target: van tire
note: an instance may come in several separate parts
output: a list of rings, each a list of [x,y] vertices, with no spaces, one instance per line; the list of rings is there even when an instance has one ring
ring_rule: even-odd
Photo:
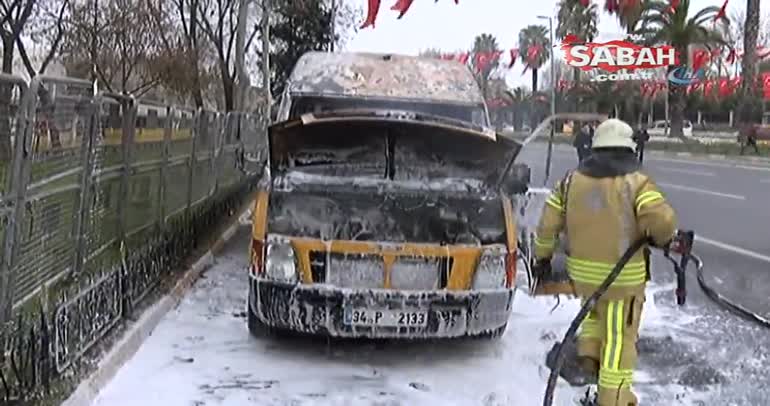
[[[249,306],[247,313],[247,322],[249,333],[255,338],[262,338],[269,337],[271,334],[270,327],[261,321],[255,313],[254,313]]]
[[[249,307],[247,311],[247,324],[249,332],[251,336],[258,339],[271,338],[292,338],[294,333],[288,330],[270,326],[261,321],[257,315]]]

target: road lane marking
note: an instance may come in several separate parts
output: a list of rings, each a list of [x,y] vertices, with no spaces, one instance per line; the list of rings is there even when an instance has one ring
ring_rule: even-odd
[[[692,159],[681,159],[661,157],[653,155],[648,156],[650,157],[645,157],[644,161],[653,161],[677,163],[696,165],[708,166],[720,168],[734,168],[770,172],[770,166],[757,166],[746,164],[740,164],[736,162],[731,163],[707,162],[708,157],[703,157],[693,156]],[[572,148],[554,148],[553,151],[565,154],[575,154]]]
[[[660,169],[662,170],[681,173],[694,175],[705,176],[711,176],[709,177],[717,176],[712,172],[704,172],[700,171],[683,169],[667,167],[656,167],[656,169]]]
[[[732,245],[714,240],[704,237],[700,236],[696,234],[695,239],[700,242],[720,248],[729,251],[746,256],[765,262],[770,263],[770,256],[765,255]]]
[[[679,185],[661,182],[657,182],[658,186],[668,187],[673,189],[677,189],[699,193],[712,195],[721,197],[730,198],[738,200],[746,200],[745,196],[716,192],[708,190],[697,188]]]
[[[770,167],[756,166],[752,166],[740,164],[729,164],[710,162],[695,159],[691,160],[680,159],[664,158],[654,157],[645,158],[645,161],[652,161],[667,162],[688,164],[695,165],[709,166],[723,168],[736,168],[741,169],[761,171],[765,171],[770,172]]]

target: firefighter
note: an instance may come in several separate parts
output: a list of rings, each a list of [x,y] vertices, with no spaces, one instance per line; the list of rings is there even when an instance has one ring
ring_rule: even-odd
[[[550,261],[561,233],[566,233],[567,267],[575,294],[585,300],[600,286],[624,252],[636,239],[645,238],[655,247],[668,247],[676,232],[676,215],[651,178],[640,170],[640,163],[635,154],[632,127],[619,119],[609,119],[596,128],[591,155],[557,184],[547,199],[537,230],[535,245],[535,274],[545,280],[551,272]],[[645,287],[650,275],[643,248],[635,254],[599,301],[580,327],[577,344],[577,355],[584,374],[598,381],[598,392],[593,404],[603,406],[638,406],[638,401],[631,388],[633,371],[637,360],[636,344],[641,313],[645,297]]]

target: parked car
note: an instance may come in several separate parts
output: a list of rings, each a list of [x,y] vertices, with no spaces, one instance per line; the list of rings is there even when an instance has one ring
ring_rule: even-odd
[[[528,168],[513,163],[522,145],[489,129],[483,98],[470,70],[458,62],[408,56],[368,54],[305,53],[291,74],[277,122],[269,128],[269,170],[259,182],[253,217],[248,303],[248,328],[253,335],[282,330],[339,337],[422,338],[500,335],[506,328],[513,304],[517,243],[515,199],[526,192]]]
[[[648,134],[651,136],[666,137],[670,136],[670,130],[669,123],[664,120],[659,121],[655,121],[652,126],[648,130]],[[688,120],[684,120],[683,125],[683,133],[685,137],[693,137],[693,127],[692,123]]]

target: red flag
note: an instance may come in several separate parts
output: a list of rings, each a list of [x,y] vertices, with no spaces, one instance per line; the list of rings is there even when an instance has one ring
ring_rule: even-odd
[[[590,0],[580,0],[580,4],[584,7],[588,7],[590,4]]]
[[[726,62],[730,64],[734,63],[736,61],[737,55],[736,51],[733,49],[731,49],[726,59]]]
[[[534,64],[534,63],[540,54],[541,50],[542,50],[542,46],[538,45],[536,45],[527,49],[527,60],[529,64]]]
[[[682,0],[671,0],[669,1],[670,7],[670,12],[673,13],[675,12],[681,1]]]
[[[509,69],[513,67],[515,64],[516,60],[518,56],[518,49],[510,49],[510,59],[511,59],[508,67]]]
[[[694,53],[692,65],[692,71],[696,72],[708,61],[709,57],[709,53],[704,50],[696,50]]]
[[[375,27],[375,22],[380,6],[380,0],[368,0],[368,8],[367,17],[360,29],[366,28],[370,26]]]
[[[491,62],[491,58],[490,53],[485,52],[481,52],[474,55],[474,64],[477,71],[480,72],[484,70]]]
[[[399,16],[396,18],[400,19],[402,18],[411,6],[413,2],[413,0],[397,0],[396,4],[394,4],[391,8],[391,10],[398,11],[399,11]]]
[[[728,81],[726,79],[722,79],[719,83],[718,94],[722,97],[728,96],[731,92]]]
[[[728,4],[729,0],[725,0],[722,6],[719,11],[715,16],[714,21],[716,21],[721,18],[724,18],[726,15],[726,8]]]
[[[763,89],[763,93],[765,100],[770,99],[770,73],[763,73],[762,75]]]
[[[618,0],[606,0],[605,3],[605,10],[610,13],[614,13],[619,10],[619,7]]]
[[[564,37],[564,38],[562,42],[564,44],[578,44],[583,42],[580,38],[573,34],[569,34]]]

